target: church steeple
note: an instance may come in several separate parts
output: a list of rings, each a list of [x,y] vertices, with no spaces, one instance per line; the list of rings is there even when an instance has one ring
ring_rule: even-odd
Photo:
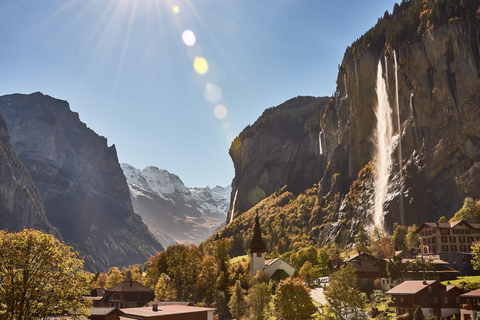
[[[250,249],[252,253],[262,253],[266,252],[266,246],[262,238],[260,226],[259,222],[258,213],[255,219],[254,233],[253,236],[252,241],[249,248]]]
[[[265,268],[265,258],[266,246],[262,238],[258,214],[257,215],[255,221],[254,232],[253,236],[252,241],[249,248],[251,252],[251,273],[255,276],[257,272]]]

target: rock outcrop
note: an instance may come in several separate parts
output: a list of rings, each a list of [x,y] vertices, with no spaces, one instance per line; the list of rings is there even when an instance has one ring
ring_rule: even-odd
[[[229,205],[229,198],[231,191],[231,187],[199,188],[187,188],[179,177],[165,170],[161,170],[155,167],[148,167],[142,170],[137,169],[127,164],[121,164],[130,189],[132,203],[135,212],[139,214],[148,226],[153,235],[165,246],[181,243],[198,244],[207,238],[224,224]]]
[[[106,138],[99,136],[80,121],[78,114],[71,111],[67,102],[55,99],[39,93],[28,95],[17,94],[0,97],[0,112],[4,117],[8,125],[12,145],[36,184],[44,201],[48,220],[59,230],[65,241],[85,256],[85,265],[88,270],[106,271],[110,266],[120,266],[144,262],[154,253],[163,249],[149,231],[138,215],[134,214],[126,181],[119,164],[114,146],[108,147]]]

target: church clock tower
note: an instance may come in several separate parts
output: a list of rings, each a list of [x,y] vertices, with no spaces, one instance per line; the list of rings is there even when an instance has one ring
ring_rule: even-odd
[[[266,247],[262,238],[260,226],[259,222],[258,213],[255,220],[254,232],[253,236],[252,241],[249,248],[251,252],[251,273],[255,276],[258,271],[265,269],[265,257]]]

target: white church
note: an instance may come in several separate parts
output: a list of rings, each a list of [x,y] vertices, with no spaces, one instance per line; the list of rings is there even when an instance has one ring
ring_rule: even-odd
[[[249,248],[251,252],[251,273],[255,276],[258,271],[265,270],[269,278],[279,279],[283,279],[293,275],[295,270],[295,269],[283,260],[281,258],[277,258],[269,260],[265,260],[266,246],[262,238],[258,215],[257,215],[255,220],[254,233],[251,244]]]

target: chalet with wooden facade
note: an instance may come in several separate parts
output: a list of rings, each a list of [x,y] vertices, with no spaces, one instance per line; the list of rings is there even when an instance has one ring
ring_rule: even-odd
[[[138,282],[130,280],[131,281],[124,281],[106,290],[104,295],[99,304],[100,307],[129,308],[136,307],[142,307],[151,301],[155,300],[155,295],[153,290],[145,286]]]
[[[413,314],[418,305],[421,308],[424,316],[432,315],[445,318],[460,314],[460,297],[465,291],[455,286],[446,286],[437,281],[431,280],[415,280],[411,281],[405,281],[385,293],[392,296],[392,301],[391,306],[395,307],[397,316],[408,313]]]
[[[476,319],[477,316],[480,315],[480,289],[479,289],[460,295],[461,309],[461,320],[465,320]]]

